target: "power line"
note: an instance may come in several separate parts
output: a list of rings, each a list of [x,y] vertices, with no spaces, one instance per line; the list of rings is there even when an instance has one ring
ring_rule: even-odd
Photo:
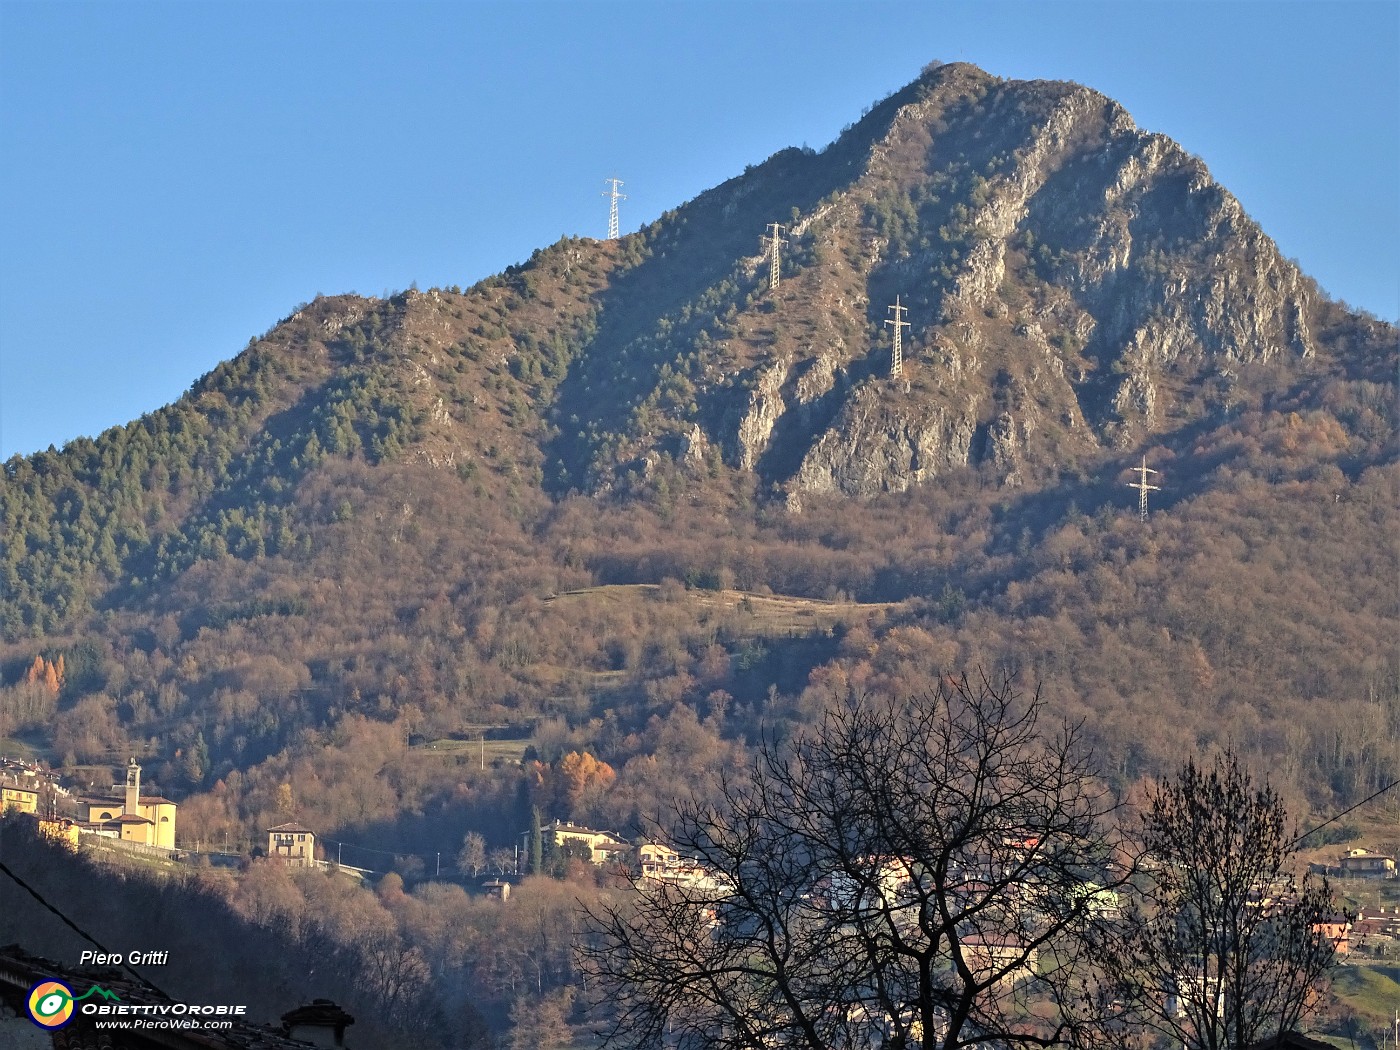
[[[51,904],[37,891],[0,861],[0,872],[6,875],[27,892],[43,907],[55,915],[66,925],[105,955],[118,955],[108,949],[61,912],[58,908]],[[119,966],[135,977],[137,981],[169,1000],[174,1001],[174,997],[164,991],[129,965],[122,961]]]
[[[419,854],[390,851],[364,846],[340,840],[334,840],[327,837],[322,837],[318,840],[324,844],[334,843],[339,846],[349,846],[353,849],[395,857],[426,856],[423,854]]]
[[[1299,836],[1290,843],[1290,847],[1296,845],[1309,835],[1324,828],[1337,821],[1348,814],[1370,802],[1399,785],[1400,781],[1396,781],[1378,790],[1371,795]]]

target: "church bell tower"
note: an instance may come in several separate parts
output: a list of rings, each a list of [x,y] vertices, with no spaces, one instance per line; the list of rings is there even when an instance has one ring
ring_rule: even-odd
[[[141,768],[133,756],[129,762],[126,773],[125,796],[123,811],[124,815],[139,815],[140,784]]]

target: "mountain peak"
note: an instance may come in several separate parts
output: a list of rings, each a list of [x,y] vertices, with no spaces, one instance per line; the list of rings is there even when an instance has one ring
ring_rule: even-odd
[[[388,299],[330,296],[306,305],[198,383],[181,403],[66,451],[71,474],[118,536],[95,571],[131,582],[164,578],[208,557],[284,550],[304,524],[303,486],[335,464],[410,465],[445,474],[523,520],[571,492],[645,496],[681,485],[723,500],[760,498],[797,511],[817,496],[868,498],[927,485],[963,471],[1004,488],[1038,488],[1115,472],[1126,457],[1153,447],[1176,449],[1179,470],[1206,476],[1216,462],[1190,454],[1199,436],[1284,395],[1303,405],[1355,401],[1346,384],[1393,382],[1395,330],[1330,304],[1196,159],[1164,136],[1140,129],[1117,103],[1076,83],[1001,80],[969,64],[938,65],[872,108],[824,151],[786,149],[616,242],[568,237],[474,287],[408,291]],[[58,622],[68,592],[34,571],[14,584],[16,624]],[[31,464],[11,464],[11,485],[44,502],[63,489]],[[1351,470],[1388,453],[1366,426],[1349,440]],[[901,304],[901,369],[893,373],[891,306]],[[775,223],[784,229],[776,283],[766,233]],[[117,484],[112,463],[125,463],[139,481]],[[87,584],[70,597],[81,608]]]
[[[936,67],[876,106],[821,154],[787,151],[676,210],[638,236],[650,255],[626,274],[654,308],[648,324],[609,328],[605,309],[596,340],[582,348],[574,375],[586,390],[607,383],[617,396],[560,448],[571,485],[610,485],[661,457],[696,459],[697,449],[716,450],[725,463],[787,489],[795,507],[804,491],[866,496],[919,484],[950,468],[992,463],[1005,483],[1020,484],[1026,468],[1078,469],[1194,420],[1210,419],[1239,401],[1245,371],[1281,362],[1293,368],[1317,355],[1318,292],[1195,158],[1164,136],[1140,130],[1117,103],[1079,84],[1006,80],[960,62]],[[898,296],[911,324],[898,383],[889,374],[888,309]],[[770,291],[764,232],[775,221],[788,228],[777,288]],[[568,381],[560,388],[570,416],[580,417]]]

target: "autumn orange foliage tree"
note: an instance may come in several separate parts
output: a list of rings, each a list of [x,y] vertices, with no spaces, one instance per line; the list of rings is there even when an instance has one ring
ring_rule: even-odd
[[[604,792],[616,780],[616,773],[612,766],[587,752],[570,751],[548,765],[536,763],[531,776],[532,794],[538,805],[549,814],[569,819],[586,799]]]
[[[25,680],[27,684],[40,684],[53,695],[57,695],[62,685],[64,676],[64,659],[61,653],[55,661],[50,661],[41,656],[36,656],[33,663],[26,673]]]

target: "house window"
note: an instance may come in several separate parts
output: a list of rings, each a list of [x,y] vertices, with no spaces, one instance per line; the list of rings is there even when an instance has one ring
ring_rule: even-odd
[[[108,812],[104,812],[100,814],[99,820],[107,820],[112,819],[112,814]]]

